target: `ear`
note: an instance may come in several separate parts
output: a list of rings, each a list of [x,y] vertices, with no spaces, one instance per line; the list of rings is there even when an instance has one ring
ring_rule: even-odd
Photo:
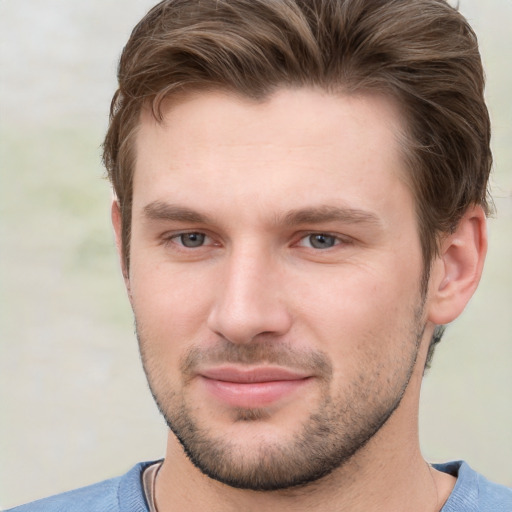
[[[115,241],[121,268],[122,272],[128,292],[130,292],[129,281],[129,277],[128,272],[126,268],[124,255],[123,251],[122,236],[122,218],[120,206],[118,201],[115,195],[112,200],[111,209],[111,218],[115,236]]]
[[[439,255],[433,265],[429,287],[429,296],[428,319],[435,324],[442,325],[451,322],[461,314],[477,287],[482,273],[487,247],[487,233],[485,213],[480,206],[473,206],[465,213],[454,232],[447,235],[442,241]]]

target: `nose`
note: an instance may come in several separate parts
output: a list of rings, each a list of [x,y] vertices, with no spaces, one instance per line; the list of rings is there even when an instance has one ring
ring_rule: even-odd
[[[284,335],[290,328],[292,321],[284,299],[283,280],[283,271],[270,255],[260,250],[249,250],[233,252],[223,263],[223,267],[219,277],[220,284],[208,317],[208,327],[218,335],[235,344],[244,344],[251,343],[263,335],[278,337]]]

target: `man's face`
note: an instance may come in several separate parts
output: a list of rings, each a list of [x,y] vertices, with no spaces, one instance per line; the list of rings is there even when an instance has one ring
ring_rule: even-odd
[[[207,475],[236,487],[275,490],[316,480],[344,463],[372,438],[399,404],[414,367],[425,323],[420,283],[423,269],[412,195],[404,181],[405,170],[396,138],[402,122],[392,102],[380,96],[338,96],[304,89],[279,91],[264,102],[253,102],[218,92],[198,93],[169,103],[164,123],[158,124],[147,111],[142,117],[136,147],[129,285],[145,369],[153,393],[166,420],[194,464]]]

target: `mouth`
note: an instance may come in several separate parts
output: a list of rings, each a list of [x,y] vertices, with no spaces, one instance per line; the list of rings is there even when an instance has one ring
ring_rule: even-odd
[[[199,376],[208,393],[215,399],[231,407],[246,408],[259,408],[269,406],[290,396],[311,381],[312,376],[290,369],[278,367],[250,367],[246,368],[229,366],[206,369],[199,372]]]

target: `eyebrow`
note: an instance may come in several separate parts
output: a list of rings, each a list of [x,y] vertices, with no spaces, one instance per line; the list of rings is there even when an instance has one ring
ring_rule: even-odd
[[[367,224],[380,225],[381,221],[375,213],[365,210],[350,208],[345,208],[328,205],[321,205],[319,206],[296,209],[290,211],[283,215],[277,215],[274,220],[274,225],[294,226],[304,224],[318,224],[330,222],[339,222],[351,224]],[[186,222],[198,224],[210,224],[214,221],[207,216],[189,208],[167,203],[162,201],[153,201],[144,207],[144,216],[150,220],[157,220],[181,222]]]
[[[188,208],[166,203],[161,201],[154,201],[145,206],[143,210],[146,218],[150,220],[160,220],[195,223],[200,224],[202,223],[207,224],[211,220],[206,216],[194,210]]]
[[[339,222],[351,224],[367,224],[380,225],[381,221],[375,213],[365,210],[350,208],[344,208],[327,205],[293,210],[285,214],[282,223],[290,226],[304,224],[317,224],[331,222]],[[279,224],[280,219],[276,220]]]

